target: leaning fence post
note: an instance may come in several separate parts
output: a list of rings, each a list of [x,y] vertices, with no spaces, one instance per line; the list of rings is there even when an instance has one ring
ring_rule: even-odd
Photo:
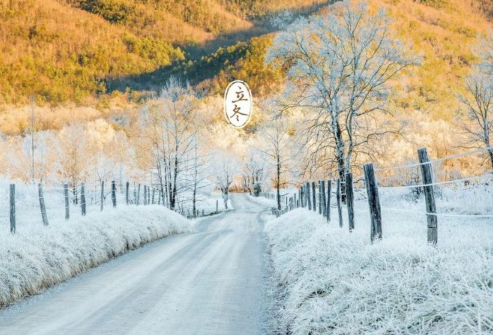
[[[101,186],[100,203],[100,210],[103,211],[104,207],[104,181],[101,181]]]
[[[375,176],[373,164],[365,164],[364,167],[365,183],[367,194],[369,207],[371,218],[371,243],[376,239],[382,239],[382,229],[381,208],[379,199],[378,186]]]
[[[64,185],[64,189],[65,205],[65,218],[67,221],[70,217],[69,200],[68,184],[65,183]]]
[[[422,178],[423,182],[423,187],[425,196],[426,208],[427,215],[428,235],[428,243],[437,244],[437,226],[438,222],[436,214],[436,206],[434,194],[433,177],[433,171],[429,157],[426,148],[420,148],[418,152],[419,161],[421,165]]]
[[[15,198],[15,184],[10,184],[10,231],[11,233],[15,233],[16,231],[16,217]]]
[[[343,221],[341,203],[341,181],[339,178],[337,181],[337,185],[336,194],[338,211],[339,223],[340,227],[344,226],[343,225]]]
[[[327,198],[326,209],[326,213],[327,221],[330,222],[331,218],[331,195],[332,189],[331,191],[332,186],[332,182],[333,181],[329,180],[327,182]]]
[[[312,209],[311,202],[310,187],[310,183],[308,183],[310,182],[306,183],[306,195],[308,207],[309,211],[310,210]]]
[[[348,215],[348,222],[349,230],[350,232],[355,229],[354,228],[354,201],[353,182],[353,178],[352,173],[346,173],[345,185],[346,191],[346,200]]]
[[[117,206],[116,199],[116,184],[114,180],[112,182],[112,197],[113,207],[116,207]]]
[[[86,207],[85,190],[85,183],[81,183],[81,212],[82,216],[85,216],[86,214]]]
[[[49,224],[47,217],[46,209],[45,204],[42,185],[40,182],[38,185],[38,193],[39,197],[40,207],[42,218],[43,224],[44,226],[48,226]]]
[[[126,183],[126,204],[129,205],[129,187],[130,185],[128,181]]]

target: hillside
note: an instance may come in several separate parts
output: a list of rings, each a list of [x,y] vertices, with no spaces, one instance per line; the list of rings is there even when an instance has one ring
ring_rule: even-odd
[[[95,105],[94,99],[110,93],[136,91],[135,98],[148,91],[157,91],[169,74],[179,75],[210,93],[220,93],[232,78],[241,78],[248,81],[255,93],[267,94],[282,80],[283,74],[264,66],[263,56],[271,41],[273,28],[266,23],[270,14],[289,8],[305,14],[318,10],[327,1],[315,0],[252,0],[246,1],[224,0],[0,0],[0,88],[0,104],[24,105],[32,93],[37,102],[55,104],[74,102],[80,105]],[[493,14],[493,7],[488,0],[463,1],[459,0],[377,0],[371,2],[373,7],[384,5],[395,19],[395,26],[402,39],[413,43],[415,51],[424,55],[424,64],[397,85],[409,94],[396,97],[397,108],[410,111],[425,110],[434,116],[447,118],[456,107],[454,92],[462,89],[462,79],[474,61],[471,49],[478,33],[485,32],[492,27],[490,20]]]
[[[137,79],[130,83],[130,88],[139,84],[138,75],[152,72],[181,60],[193,58],[195,54],[211,52],[219,46],[233,44],[250,36],[261,34],[267,31],[257,21],[270,12],[282,8],[299,8],[316,3],[321,0],[283,0],[279,1],[253,0],[247,2],[230,0],[57,0],[0,0],[0,89],[0,104],[22,104],[27,102],[29,95],[34,94],[38,102],[58,103],[72,101],[81,104],[87,103],[86,99],[96,97],[106,93],[113,80],[133,76]]]

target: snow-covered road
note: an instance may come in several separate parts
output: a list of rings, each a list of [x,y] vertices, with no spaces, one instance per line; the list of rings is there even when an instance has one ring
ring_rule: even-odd
[[[26,299],[0,312],[0,334],[32,335],[37,334],[134,334],[145,335],[149,334],[172,335],[184,334],[217,335],[267,334],[269,326],[269,300],[267,296],[267,279],[266,242],[261,219],[263,208],[241,195],[236,195],[232,197],[235,210],[201,221],[197,226],[198,233],[174,236],[151,244],[118,258],[32,298]]]

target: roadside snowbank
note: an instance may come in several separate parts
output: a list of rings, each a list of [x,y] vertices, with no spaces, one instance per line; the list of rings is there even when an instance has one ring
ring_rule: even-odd
[[[63,281],[81,272],[98,265],[114,257],[152,241],[174,234],[191,232],[191,224],[180,215],[159,206],[145,206],[139,207],[133,206],[114,209],[107,209],[103,212],[91,214],[85,217],[72,218],[68,221],[54,221],[47,227],[31,225],[27,228],[18,230],[17,234],[11,236],[6,227],[0,231],[0,306],[6,305],[24,296],[35,294],[52,285]]]
[[[368,213],[362,210],[364,203],[358,203],[359,210],[356,215],[356,230],[350,235],[345,221],[344,229],[339,228],[334,215],[331,223],[327,223],[322,217],[304,209],[298,209],[267,223],[266,230],[269,236],[275,273],[282,289],[279,334],[428,334],[464,334],[484,334],[493,332],[493,234],[493,228],[488,220],[470,222],[439,219],[439,243],[436,249],[426,244],[426,218],[403,214],[399,216],[384,212],[383,240],[371,246],[370,239]]]

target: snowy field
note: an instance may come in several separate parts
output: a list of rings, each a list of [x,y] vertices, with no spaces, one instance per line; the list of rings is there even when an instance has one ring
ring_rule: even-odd
[[[20,192],[18,209],[18,228],[16,234],[11,234],[8,229],[8,211],[1,209],[0,250],[0,306],[8,304],[24,296],[35,294],[52,285],[63,281],[77,274],[137,247],[169,235],[191,232],[190,222],[178,214],[157,205],[145,206],[131,206],[121,205],[116,209],[109,207],[102,212],[97,208],[89,207],[87,216],[82,217],[79,212],[73,213],[73,217],[67,221],[63,218],[63,206],[56,206],[55,195],[46,198],[50,224],[46,227],[42,225],[38,207],[32,201],[28,201],[30,192]],[[0,204],[4,207],[4,200]]]
[[[276,278],[280,285],[282,298],[278,328],[280,334],[425,334],[429,335],[480,334],[493,334],[493,219],[467,216],[491,213],[492,196],[491,187],[477,186],[459,190],[442,189],[437,199],[438,212],[451,215],[438,218],[438,247],[427,246],[426,236],[427,230],[423,200],[414,200],[407,190],[381,189],[383,240],[371,245],[368,206],[363,192],[357,192],[356,199],[355,229],[351,235],[347,227],[347,212],[343,212],[344,226],[340,229],[337,219],[337,211],[333,207],[331,222],[327,223],[325,218],[305,209],[298,209],[267,223],[266,230],[269,236]]]
[[[223,198],[221,193],[216,191],[217,192],[206,193],[202,193],[197,196],[196,204],[196,208],[199,212],[199,216],[202,216],[202,212],[205,216],[211,215],[216,213],[216,201],[217,203],[217,208],[219,213],[224,211],[234,209],[230,198],[228,201],[228,209],[226,209]],[[185,200],[180,201],[179,208],[183,210],[185,216],[190,216],[193,212],[193,207],[190,194],[190,196],[183,197]]]

